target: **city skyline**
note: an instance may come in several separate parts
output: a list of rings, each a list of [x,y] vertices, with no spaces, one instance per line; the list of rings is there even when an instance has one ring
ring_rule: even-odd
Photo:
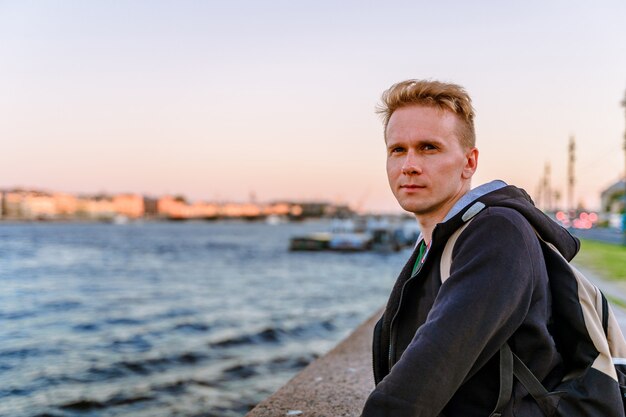
[[[192,198],[181,192],[176,191],[160,194],[137,191],[103,190],[87,190],[78,192],[74,192],[65,190],[34,187],[15,186],[13,187],[0,187],[0,194],[5,193],[22,193],[46,195],[54,195],[58,194],[69,195],[76,197],[93,198],[109,198],[122,195],[135,195],[150,199],[156,199],[166,197],[178,199],[191,203],[201,202],[206,203],[216,203],[223,204],[232,203],[241,204],[256,203],[263,204],[281,202],[305,202],[334,203],[328,199],[310,199],[296,200],[288,198],[271,198],[263,200],[258,199],[255,193],[252,193],[245,198],[240,200],[217,199],[213,200],[208,198]]]
[[[439,4],[331,2],[182,2],[87,3],[71,1],[52,4],[0,1],[0,99],[0,188],[25,187],[70,192],[127,192],[154,195],[181,193],[193,200],[248,201],[253,192],[258,200],[321,200],[347,204],[364,211],[396,212],[400,210],[387,186],[382,126],[374,111],[382,91],[402,78],[431,78],[463,84],[472,96],[477,113],[476,123],[479,166],[473,186],[498,178],[526,189],[534,197],[546,164],[551,164],[552,188],[559,190],[565,203],[568,140],[576,137],[576,202],[597,209],[600,192],[624,175],[624,108],[620,106],[626,87],[626,58],[620,41],[626,37],[622,16],[626,15],[626,3],[612,0],[592,7],[582,2],[529,2],[518,4],[443,2]]]
[[[180,195],[150,196],[132,193],[77,195],[61,192],[22,189],[6,190],[0,189],[0,221],[65,221],[69,220],[92,221],[101,221],[136,220],[144,218],[155,220],[211,220],[230,219],[267,220],[271,222],[280,222],[288,219],[299,220],[312,217],[350,216],[355,213],[347,206],[337,205],[327,202],[284,201],[261,202],[254,201],[242,202],[191,201]]]

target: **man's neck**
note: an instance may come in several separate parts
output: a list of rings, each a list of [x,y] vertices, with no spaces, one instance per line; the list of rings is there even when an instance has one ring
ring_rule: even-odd
[[[416,214],[416,218],[419,225],[420,231],[424,240],[427,245],[429,244],[432,238],[432,234],[435,227],[443,218],[439,219],[439,220],[432,218],[425,219],[425,218]]]
[[[426,244],[430,244],[432,238],[432,234],[437,224],[443,221],[448,213],[454,206],[470,189],[469,182],[454,199],[450,201],[434,213],[422,214],[415,214],[415,216],[419,225],[422,236]]]

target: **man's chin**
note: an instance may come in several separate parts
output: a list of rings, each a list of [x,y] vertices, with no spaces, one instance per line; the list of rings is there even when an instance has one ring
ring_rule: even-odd
[[[420,204],[413,202],[399,202],[400,206],[406,211],[416,215],[419,215],[424,213],[428,211],[428,208],[422,204]]]

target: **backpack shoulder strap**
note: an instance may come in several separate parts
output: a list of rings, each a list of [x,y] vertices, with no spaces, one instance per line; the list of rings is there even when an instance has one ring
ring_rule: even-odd
[[[451,235],[446,244],[442,253],[440,264],[440,276],[442,284],[449,278],[450,274],[451,267],[452,261],[452,254],[455,244],[459,237],[471,222],[471,218],[469,221],[464,224]]]
[[[452,255],[455,244],[459,237],[471,222],[476,215],[485,208],[485,203],[477,202],[470,207],[462,217],[462,219],[465,223],[450,236],[443,250],[440,263],[440,277],[442,284],[449,278],[452,261]]]

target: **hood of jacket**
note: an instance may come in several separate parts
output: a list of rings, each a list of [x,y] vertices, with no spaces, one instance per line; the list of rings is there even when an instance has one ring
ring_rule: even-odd
[[[555,246],[565,259],[570,261],[580,249],[580,242],[564,228],[536,207],[531,198],[523,189],[507,184],[501,180],[496,180],[480,186],[466,193],[455,205],[450,211],[442,223],[437,225],[446,230],[441,234],[447,235],[457,229],[466,221],[485,207],[504,207],[513,209],[524,216],[544,241],[548,242]]]

